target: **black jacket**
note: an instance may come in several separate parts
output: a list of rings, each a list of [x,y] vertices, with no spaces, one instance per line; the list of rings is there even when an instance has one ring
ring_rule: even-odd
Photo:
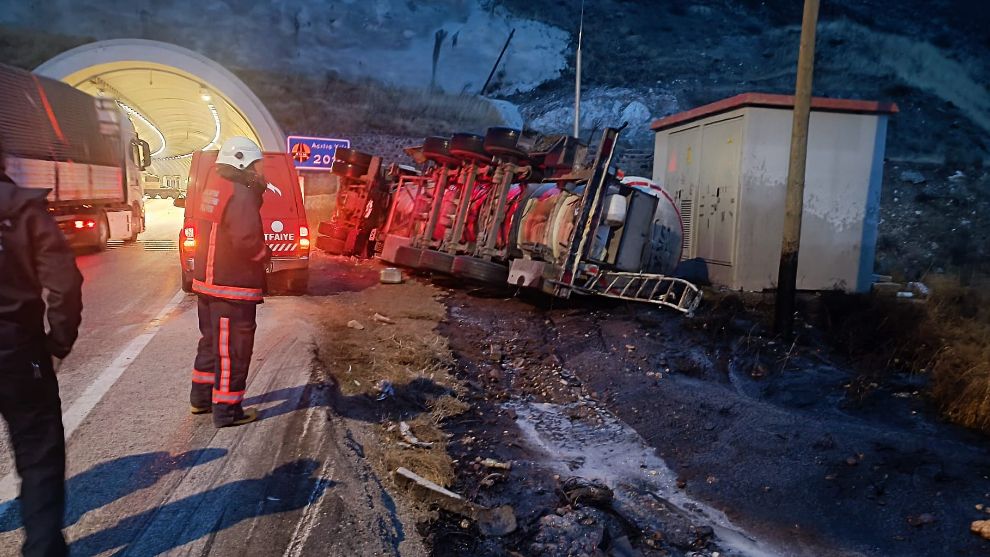
[[[81,294],[82,277],[76,265],[74,256],[56,222],[47,209],[48,189],[18,188],[9,177],[0,172],[0,367],[5,367],[17,359],[36,356],[42,346],[52,355],[63,358],[69,353],[78,335],[82,309]],[[46,335],[44,322],[46,307],[42,294],[42,288],[47,289],[47,314],[50,332]]]
[[[197,241],[194,263],[193,291],[201,294],[240,302],[259,303],[263,300],[262,293],[265,283],[265,270],[269,257],[260,213],[266,182],[255,174],[237,170],[225,165],[218,165],[219,174],[233,183],[233,191],[220,213],[219,226],[213,220],[201,219],[196,223]]]

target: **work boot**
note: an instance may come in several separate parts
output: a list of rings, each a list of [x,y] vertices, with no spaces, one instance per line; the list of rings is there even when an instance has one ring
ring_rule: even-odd
[[[257,410],[254,408],[247,408],[249,409],[239,411],[233,420],[227,423],[218,423],[216,414],[214,414],[214,425],[219,428],[237,426],[251,423],[257,419]]]
[[[199,407],[201,406],[190,405],[190,412],[195,415],[198,415],[212,412],[212,406]]]

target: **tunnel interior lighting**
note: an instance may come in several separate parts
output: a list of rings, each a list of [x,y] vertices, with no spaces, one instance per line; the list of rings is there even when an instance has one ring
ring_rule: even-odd
[[[117,99],[117,104],[130,116],[136,118],[153,131],[157,136],[160,142],[160,147],[150,155],[156,157],[165,150],[166,144],[165,138],[162,132],[144,116],[139,112],[130,106]]]
[[[200,91],[200,98],[205,102],[210,102],[212,99],[210,92],[207,88],[201,86]]]

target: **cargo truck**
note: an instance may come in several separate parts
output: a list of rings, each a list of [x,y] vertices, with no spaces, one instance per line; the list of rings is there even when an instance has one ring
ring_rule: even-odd
[[[91,96],[64,83],[0,64],[0,142],[7,173],[20,187],[49,189],[49,206],[71,246],[105,250],[109,240],[133,241],[144,229],[144,201],[141,172],[151,164],[149,143],[139,138],[127,116],[114,99]]]

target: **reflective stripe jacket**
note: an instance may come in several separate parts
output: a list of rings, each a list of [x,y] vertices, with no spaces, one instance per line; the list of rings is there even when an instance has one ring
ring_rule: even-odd
[[[215,219],[199,219],[196,224],[197,240],[194,264],[193,290],[197,293],[214,297],[249,303],[261,303],[265,278],[265,271],[268,255],[260,213],[265,186],[264,182],[245,172],[228,168],[220,174],[231,180],[232,185],[230,191],[221,193],[204,191],[202,197],[216,199],[219,205],[214,212]]]

